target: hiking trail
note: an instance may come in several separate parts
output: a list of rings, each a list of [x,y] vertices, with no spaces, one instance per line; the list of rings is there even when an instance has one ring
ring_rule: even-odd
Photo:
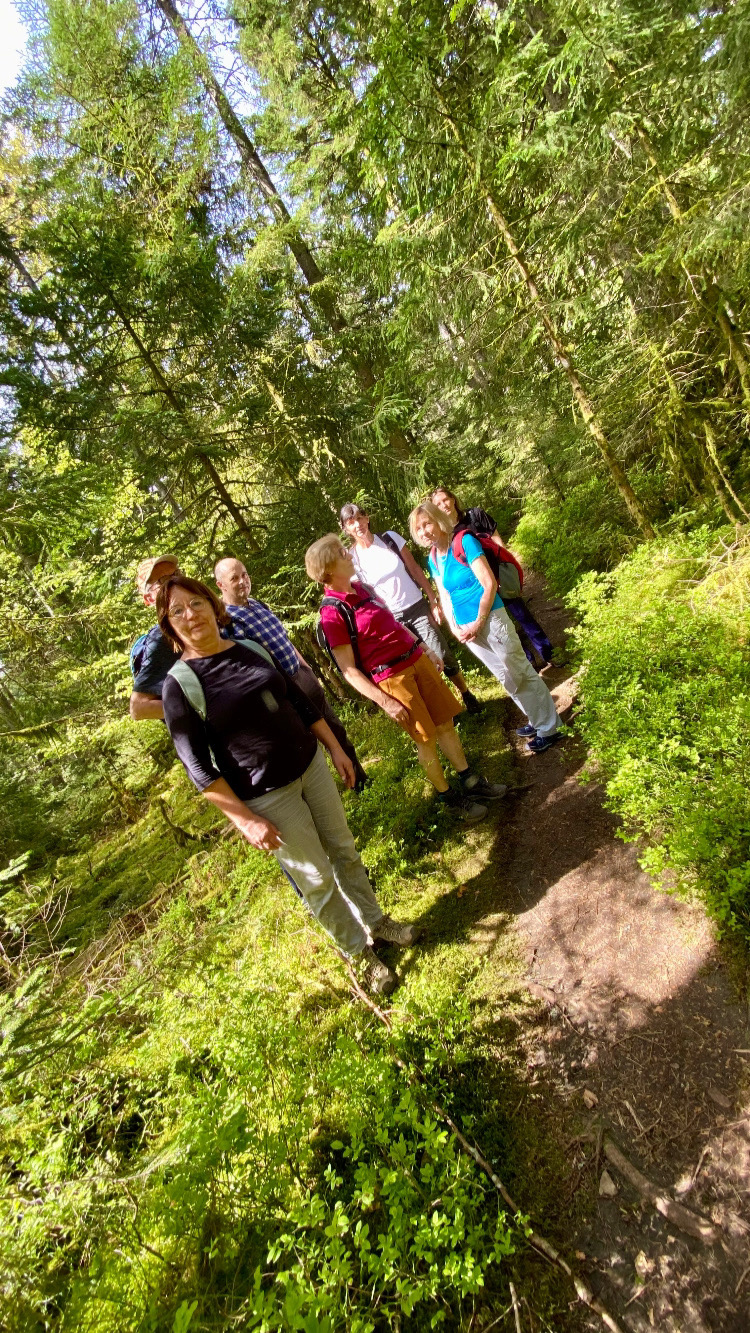
[[[540,756],[529,757],[513,733],[519,717],[511,704],[506,721],[518,754],[519,794],[508,814],[481,899],[496,908],[474,919],[471,939],[488,961],[510,922],[524,963],[524,984],[539,1003],[538,1019],[521,1034],[531,1111],[546,1118],[546,1132],[555,1135],[570,1170],[566,1187],[578,1200],[581,1225],[568,1247],[581,1272],[624,1328],[635,1333],[656,1327],[666,1333],[743,1333],[750,1325],[750,1016],[730,978],[729,966],[702,907],[655,889],[638,864],[638,848],[617,838],[618,820],[604,808],[604,789],[596,780],[580,783],[586,753],[575,736]],[[709,1246],[675,1228],[618,1173],[602,1152],[602,1134],[609,1133],[631,1163],[670,1197],[717,1225],[719,1240]],[[528,579],[532,607],[558,645],[563,641],[567,612],[543,593],[541,579]],[[543,674],[566,721],[575,702],[576,682],[569,669],[550,667]],[[598,1318],[573,1301],[569,1329],[601,1329]],[[543,1231],[545,1218],[532,1219]]]

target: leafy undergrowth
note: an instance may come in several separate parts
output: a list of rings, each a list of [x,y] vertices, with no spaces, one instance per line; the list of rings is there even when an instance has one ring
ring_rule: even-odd
[[[598,769],[606,781],[610,804],[625,820],[625,837],[649,837],[642,863],[656,876],[668,870],[679,885],[696,888],[721,928],[747,940],[750,933],[750,548],[747,533],[701,531],[643,545],[611,574],[589,574],[580,581],[573,599],[582,620],[574,636],[583,659],[581,728]]]
[[[343,964],[269,860],[223,833],[174,766],[138,814],[103,838],[32,872],[15,867],[3,897],[12,986],[1,1005],[6,1097],[0,1128],[2,1138],[0,1323],[12,1333],[61,1330],[336,1329],[416,1328],[486,1326],[507,1306],[507,1275],[527,1263],[524,1218],[506,1216],[496,1194],[430,1108],[436,1097],[477,1137],[522,1200],[554,1215],[559,1179],[533,1119],[513,1117],[520,1097],[512,1043],[530,1003],[516,986],[517,964],[499,914],[491,960],[477,956],[471,933],[497,880],[492,860],[504,833],[497,818],[467,832],[431,803],[407,741],[383,718],[353,712],[349,721],[373,780],[363,797],[346,796],[350,819],[385,908],[422,920],[426,944],[397,959],[405,983],[395,998],[392,1035],[351,996]],[[475,687],[489,700],[486,717],[461,722],[468,749],[493,779],[511,774],[498,691],[484,678]],[[559,1313],[568,1299],[545,1270],[537,1281],[540,1305]],[[424,1085],[394,1064],[393,1053],[428,1075]]]

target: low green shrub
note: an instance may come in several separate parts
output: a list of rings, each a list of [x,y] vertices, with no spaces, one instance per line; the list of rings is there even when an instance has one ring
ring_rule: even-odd
[[[3,1117],[3,1194],[15,1203],[0,1210],[0,1243],[4,1257],[0,1318],[8,1331],[87,1328],[92,1333],[229,1327],[368,1331],[392,1326],[393,1317],[409,1318],[411,1328],[459,1327],[492,1269],[513,1253],[526,1224],[506,1217],[475,1166],[430,1109],[430,1094],[394,1064],[385,1031],[348,1006],[315,1003],[300,1009],[293,974],[277,974],[272,988],[262,986],[251,960],[234,968],[232,991],[226,994],[227,959],[219,952],[173,977],[165,993],[93,996],[80,1013],[58,1011],[44,1066],[29,1063],[31,1029],[10,1047],[11,1098]],[[448,996],[434,1000],[424,1048],[437,1041],[443,1005],[450,1032],[471,1026],[468,1006]],[[438,1067],[445,1058],[439,1038],[431,1056]],[[21,996],[6,1007],[6,1018],[24,1006]]]
[[[625,837],[649,836],[642,864],[657,877],[669,868],[680,884],[696,886],[720,927],[750,933],[750,655],[746,649],[750,620],[747,590],[749,553],[746,544],[720,543],[717,534],[705,530],[643,545],[609,574],[587,574],[579,583],[572,601],[582,618],[574,638],[583,659],[581,731],[605,780],[610,804],[625,819]]]

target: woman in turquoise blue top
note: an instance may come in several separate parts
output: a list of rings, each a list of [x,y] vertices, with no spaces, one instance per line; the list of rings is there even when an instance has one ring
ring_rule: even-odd
[[[429,500],[414,508],[409,521],[412,538],[422,547],[431,548],[429,563],[430,572],[438,587],[445,616],[457,638],[486,665],[528,719],[517,733],[528,738],[528,750],[538,753],[548,748],[557,738],[558,717],[552,696],[529,662],[497,590],[496,582],[478,539],[467,531],[454,536],[450,519]]]

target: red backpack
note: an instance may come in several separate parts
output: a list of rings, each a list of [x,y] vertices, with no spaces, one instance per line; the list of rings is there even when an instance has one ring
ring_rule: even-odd
[[[452,554],[460,564],[468,567],[469,563],[463,550],[462,539],[466,532],[475,537],[481,547],[496,581],[499,595],[504,599],[513,599],[520,596],[523,583],[523,570],[521,564],[507,548],[498,548],[488,535],[466,527],[454,534],[451,545]],[[431,553],[433,561],[437,566],[435,547]]]

